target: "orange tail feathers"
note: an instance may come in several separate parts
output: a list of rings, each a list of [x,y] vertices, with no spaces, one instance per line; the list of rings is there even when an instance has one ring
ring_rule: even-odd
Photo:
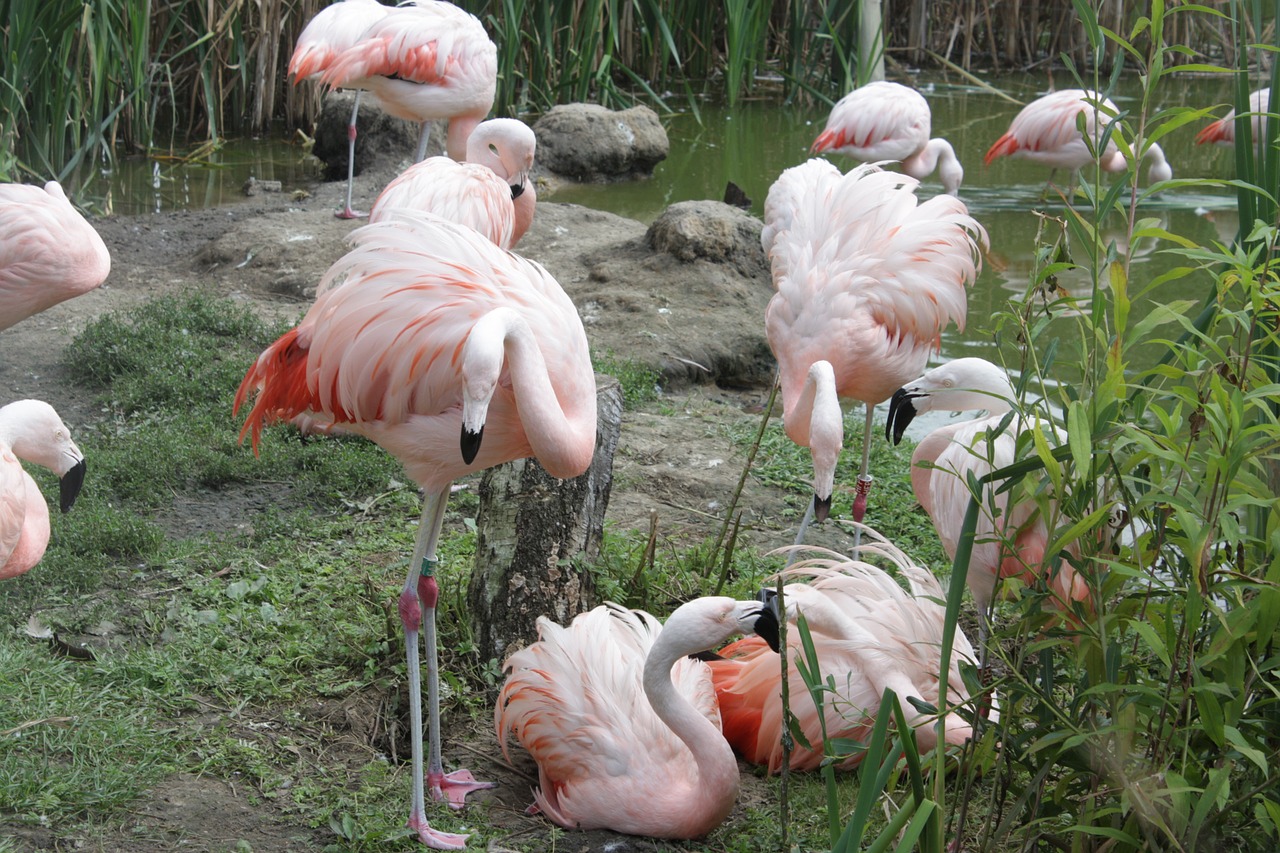
[[[720,711],[722,732],[736,752],[749,762],[760,765],[768,764],[770,757],[768,750],[762,750],[759,743],[764,707],[769,698],[754,691],[739,692],[735,690],[751,661],[770,651],[764,640],[753,636],[741,639],[727,646],[718,653],[726,659],[709,662]],[[773,666],[778,666],[774,657]]]
[[[316,408],[316,403],[308,390],[306,378],[307,350],[297,342],[298,330],[294,329],[286,333],[268,348],[248,370],[237,392],[232,413],[237,414],[243,404],[253,397],[253,405],[238,436],[242,443],[246,434],[251,434],[254,453],[258,453],[262,428],[266,425],[291,418],[301,413]]]
[[[1002,156],[1009,156],[1019,150],[1019,143],[1010,134],[1006,133],[997,140],[987,152],[984,158],[984,164],[989,165],[994,160]]]
[[[1230,141],[1227,134],[1226,129],[1230,122],[1226,119],[1221,119],[1213,122],[1198,132],[1195,138],[1195,144],[1202,144],[1224,142]]]

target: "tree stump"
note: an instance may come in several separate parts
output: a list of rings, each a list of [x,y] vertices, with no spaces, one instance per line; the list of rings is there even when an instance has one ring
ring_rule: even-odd
[[[507,652],[522,647],[536,638],[536,618],[543,614],[562,624],[594,605],[592,576],[580,564],[593,562],[598,555],[612,479],[612,464],[620,433],[622,398],[621,387],[613,377],[596,375],[598,418],[595,454],[590,468],[581,476],[568,480],[553,479],[532,457],[490,468],[483,474],[478,489],[476,562],[468,589],[468,602],[475,626],[475,640],[481,661],[505,659]]]

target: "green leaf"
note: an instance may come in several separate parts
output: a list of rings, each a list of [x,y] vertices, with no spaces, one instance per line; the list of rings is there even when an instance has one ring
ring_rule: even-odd
[[[1070,402],[1067,413],[1067,435],[1073,462],[1080,477],[1088,476],[1092,459],[1091,424],[1083,403],[1078,400]]]

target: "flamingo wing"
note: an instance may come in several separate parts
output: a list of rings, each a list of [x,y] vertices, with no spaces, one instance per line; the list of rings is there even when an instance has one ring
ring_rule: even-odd
[[[830,151],[847,154],[863,161],[905,160],[922,150],[929,142],[931,127],[931,114],[927,101],[914,89],[896,83],[881,81],[868,84],[847,94],[832,109],[825,128],[813,144],[813,152]]]
[[[325,7],[311,19],[300,34],[288,65],[288,75],[296,82],[324,73],[339,55],[356,44],[364,32],[375,22],[385,16],[390,8],[374,0],[342,0]]]
[[[515,226],[515,208],[513,204],[511,187],[490,168],[473,163],[459,163],[447,157],[431,157],[409,167],[386,186],[370,210],[370,222],[382,221],[392,209],[410,209],[431,212],[445,219],[471,227],[502,248],[511,248]]]

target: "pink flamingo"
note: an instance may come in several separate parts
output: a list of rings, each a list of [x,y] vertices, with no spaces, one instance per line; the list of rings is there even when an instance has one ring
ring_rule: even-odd
[[[58,182],[50,180],[42,187],[20,184],[0,184],[0,331],[59,303],[99,287],[110,273],[110,254],[102,238],[71,204]]]
[[[882,556],[908,581],[909,590],[876,565],[815,548],[812,556],[784,570],[783,577],[807,580],[786,584],[783,596],[792,627],[788,629],[788,677],[791,709],[810,746],[795,744],[788,763],[791,770],[814,770],[824,761],[823,738],[866,741],[875,722],[885,688],[892,688],[923,749],[937,746],[936,716],[922,714],[909,700],[913,698],[938,707],[945,595],[933,575],[869,528],[864,529],[871,541],[860,545],[860,552]],[[782,737],[781,670],[779,655],[752,636],[720,650],[721,659],[710,662],[726,738],[744,759],[778,773],[783,763]],[[822,681],[835,687],[824,694],[821,717],[793,661],[804,656],[800,635],[794,626],[796,614],[803,614],[812,636]],[[957,628],[948,671],[949,708],[972,702],[960,674],[961,662],[973,664],[977,659],[967,637]],[[962,744],[973,736],[973,726],[952,709],[946,716],[945,743]],[[837,767],[849,769],[861,762],[861,751],[843,758]]]
[[[1266,134],[1265,125],[1270,99],[1270,87],[1254,91],[1249,98],[1249,111],[1251,115],[1251,133],[1254,149],[1258,150]],[[1197,144],[1211,143],[1228,146],[1233,145],[1235,140],[1235,121],[1236,113],[1233,108],[1223,118],[1213,122],[1201,130],[1194,139]]]
[[[595,385],[585,332],[572,302],[542,266],[504,251],[471,228],[418,212],[401,210],[386,220],[364,226],[350,235],[355,247],[326,272],[315,303],[298,326],[269,347],[247,372],[236,397],[236,408],[255,398],[240,435],[251,433],[256,452],[263,425],[308,413],[373,441],[397,457],[425,492],[424,509],[407,578],[399,602],[408,653],[414,791],[409,823],[425,844],[440,849],[461,849],[466,837],[432,830],[425,818],[418,631],[422,626],[427,658],[430,754],[426,777],[433,798],[461,808],[465,794],[481,786],[468,771],[442,772],[435,611],[439,592],[434,573],[438,540],[452,480],[513,459],[535,456],[553,477],[575,477],[587,469],[593,456],[596,424]]]
[[[900,161],[904,172],[922,181],[937,169],[945,191],[955,196],[963,180],[963,168],[949,142],[942,138],[931,138],[931,111],[925,98],[915,89],[894,82],[879,81],[866,84],[842,97],[832,109],[823,132],[815,140],[810,151],[817,153],[829,151],[845,154],[863,162]]]
[[[984,359],[971,357],[953,360],[930,370],[894,394],[885,431],[896,445],[913,418],[922,412],[986,410],[987,416],[939,426],[919,442],[912,456],[911,480],[914,494],[930,518],[949,558],[954,558],[970,496],[967,481],[1015,463],[1016,436],[1022,429],[1021,421],[1014,416],[1002,431],[1000,427],[1011,411],[1014,391],[1005,371]],[[966,579],[980,616],[980,643],[985,648],[990,607],[999,578],[1017,577],[1030,585],[1049,569],[1045,559],[1049,532],[1044,518],[1032,500],[1010,502],[1010,492],[1000,490],[997,485],[982,500]],[[1065,560],[1048,580],[1053,599],[1062,607],[1087,598],[1089,589]]]
[[[1015,117],[1006,132],[989,149],[984,159],[986,165],[1003,156],[1026,159],[1044,166],[1071,169],[1074,180],[1082,168],[1095,162],[1095,155],[1105,127],[1119,112],[1113,102],[1092,91],[1080,89],[1064,89],[1043,96],[1026,105]],[[1148,163],[1148,183],[1172,179],[1172,169],[1159,145],[1151,142],[1144,156]],[[1106,145],[1098,153],[1096,160],[1105,172],[1122,172],[1127,167],[1126,160],[1113,138],[1108,138]],[[1079,115],[1085,116],[1083,134],[1078,124]]]
[[[854,521],[862,521],[872,480],[868,472],[873,409],[905,381],[919,374],[949,321],[963,329],[968,288],[976,277],[987,235],[956,197],[942,194],[922,203],[915,196],[916,179],[866,164],[843,175],[828,162],[815,159],[783,171],[766,198],[762,243],[771,261],[775,292],[766,311],[766,336],[778,362],[786,434],[799,445],[810,448],[814,466],[814,497],[796,540],[799,545],[811,516],[823,521],[829,512],[836,468],[843,441],[842,397],[860,401],[867,406],[861,469],[853,511]]]
[[[370,213],[370,221],[377,221],[397,207],[433,212],[453,221],[468,225],[485,234],[496,244],[507,249],[513,248],[532,223],[536,202],[536,192],[530,178],[537,138],[528,126],[516,119],[498,118],[481,122],[467,141],[467,162],[459,163],[447,157],[431,157],[413,165],[388,184],[376,201]]]
[[[497,50],[478,18],[444,0],[418,0],[414,4],[390,8],[384,16],[372,23],[355,44],[335,57],[321,75],[322,82],[333,88],[349,87],[355,81],[372,92],[390,115],[420,123],[420,135],[414,163],[425,158],[430,121],[447,120],[446,154],[458,161],[466,159],[466,140],[491,109],[496,94]]]
[[[777,616],[769,605],[720,597],[697,598],[676,608],[664,626],[647,613],[608,603],[576,617],[566,629],[541,616],[537,621],[539,641],[510,655],[504,667],[507,676],[495,708],[495,726],[504,754],[509,758],[507,735],[511,731],[539,765],[539,785],[531,811],[540,811],[562,827],[582,829],[603,829],[656,838],[700,838],[722,823],[734,806],[738,790],[738,766],[730,746],[721,735],[715,697],[708,665],[689,656],[718,646],[735,633],[759,632],[777,649]]]
[[[38,485],[18,461],[23,459],[50,469],[60,478],[60,506],[64,513],[71,508],[80,492],[86,471],[86,461],[61,419],[49,404],[38,400],[20,400],[0,408],[0,579],[7,579],[25,573],[40,561],[47,547],[50,535],[49,511]]]
[[[340,0],[319,11],[308,23],[300,35],[288,66],[288,75],[293,78],[295,85],[304,79],[318,79],[328,70],[339,55],[356,45],[363,33],[376,21],[387,15],[391,8],[375,0]],[[360,218],[362,214],[351,208],[357,126],[356,122],[362,92],[369,88],[368,81],[353,78],[344,82],[342,88],[355,89],[356,95],[348,127],[349,148],[346,199],[342,210],[335,212],[336,217],[346,219]]]

